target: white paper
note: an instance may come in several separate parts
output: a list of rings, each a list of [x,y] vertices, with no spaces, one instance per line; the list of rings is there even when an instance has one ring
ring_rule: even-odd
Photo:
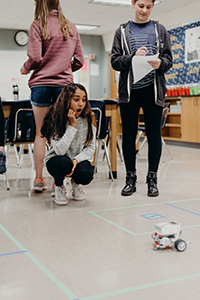
[[[97,64],[91,64],[90,67],[90,75],[93,76],[99,76],[99,65]]]
[[[134,56],[132,60],[132,66],[134,78],[134,83],[138,82],[141,79],[150,72],[154,69],[148,62],[148,61],[155,60],[158,58],[158,54],[150,56]]]

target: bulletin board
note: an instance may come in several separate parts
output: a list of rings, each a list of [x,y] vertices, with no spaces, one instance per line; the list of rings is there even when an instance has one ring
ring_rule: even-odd
[[[172,47],[173,63],[173,67],[165,75],[167,86],[176,85],[186,85],[195,84],[199,83],[200,73],[200,21],[198,22],[192,23],[184,26],[173,29],[169,31]]]
[[[14,100],[13,93],[13,85],[17,84],[19,87],[19,99],[21,100],[30,98],[30,90],[28,86],[28,80],[30,76],[31,75],[21,75],[20,73],[20,69],[23,64],[27,59],[26,51],[7,51],[1,50],[0,53],[0,95],[3,99],[8,100]]]

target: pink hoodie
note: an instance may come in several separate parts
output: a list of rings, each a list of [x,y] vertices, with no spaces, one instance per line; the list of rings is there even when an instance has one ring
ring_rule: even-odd
[[[76,71],[82,67],[84,63],[84,57],[80,38],[77,30],[74,24],[70,22],[71,29],[74,35],[73,37],[68,36],[67,40],[63,40],[63,35],[60,28],[58,17],[58,12],[54,10],[50,12],[47,26],[50,34],[50,40],[42,40],[41,33],[40,21],[34,21],[31,26],[30,30],[27,53],[29,59],[24,63],[24,67],[28,70],[34,70],[29,80],[29,87],[40,85],[64,86],[68,83],[73,82],[73,77],[72,72]]]

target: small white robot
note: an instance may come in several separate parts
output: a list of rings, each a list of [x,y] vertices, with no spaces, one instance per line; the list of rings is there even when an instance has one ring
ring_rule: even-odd
[[[170,248],[174,246],[176,250],[182,252],[187,248],[187,244],[184,240],[180,239],[181,232],[181,226],[180,224],[173,221],[170,222],[162,223],[155,224],[155,232],[151,235],[154,240],[153,248],[154,250],[158,250],[160,248]]]

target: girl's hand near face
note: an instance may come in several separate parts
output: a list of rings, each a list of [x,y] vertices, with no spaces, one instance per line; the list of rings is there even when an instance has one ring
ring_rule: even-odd
[[[65,176],[65,178],[71,177],[73,174],[76,167],[78,163],[79,162],[75,159],[72,160],[73,165],[71,173]]]
[[[75,115],[75,111],[70,108],[68,112],[69,125],[73,127],[75,127],[77,123],[77,120]]]
[[[139,48],[136,52],[135,55],[138,56],[146,56],[146,55],[148,51],[148,49],[147,48],[143,46],[144,47]]]

